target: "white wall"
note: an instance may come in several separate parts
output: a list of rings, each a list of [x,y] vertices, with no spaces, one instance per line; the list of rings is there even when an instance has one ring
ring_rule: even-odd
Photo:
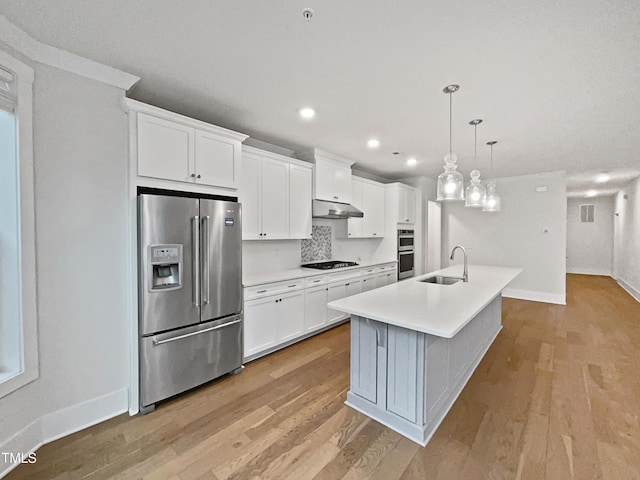
[[[617,214],[614,218],[614,260],[613,277],[640,302],[640,177],[632,182],[615,196],[615,213]]]
[[[38,379],[0,400],[0,451],[25,452],[42,442],[81,428],[127,410],[128,364],[128,330],[125,307],[126,249],[126,211],[127,121],[120,103],[124,95],[123,90],[36,63],[34,89],[34,146],[38,325],[40,372]],[[0,462],[0,475],[8,466]]]
[[[443,267],[461,261],[459,254],[453,263],[448,259],[453,246],[462,245],[468,248],[469,263],[477,264],[520,267],[525,270],[511,283],[505,295],[519,298],[565,304],[566,207],[566,179],[565,172],[548,173],[496,179],[497,191],[502,199],[502,211],[491,213],[464,207],[463,202],[443,202],[442,213],[443,235],[442,239]],[[538,186],[547,186],[547,191],[539,194],[534,190]],[[550,233],[542,233],[546,227]]]
[[[611,275],[613,263],[614,196],[606,197],[582,198],[569,198],[567,202],[567,272],[572,273],[602,275]],[[595,204],[594,223],[580,223],[580,206],[584,204]]]

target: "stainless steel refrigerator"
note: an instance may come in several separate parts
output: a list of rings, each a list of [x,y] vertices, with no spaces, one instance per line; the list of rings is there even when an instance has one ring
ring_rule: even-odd
[[[239,373],[242,362],[242,332],[241,237],[241,206],[238,202],[149,194],[139,194],[138,200],[139,256],[140,386],[140,406],[143,413],[153,410],[156,402],[192,388],[227,373]]]

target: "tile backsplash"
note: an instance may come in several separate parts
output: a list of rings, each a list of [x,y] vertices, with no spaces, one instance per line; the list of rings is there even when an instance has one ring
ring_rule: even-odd
[[[301,242],[301,259],[302,263],[306,263],[310,262],[328,260],[332,259],[331,242],[332,235],[331,226],[322,226],[312,225],[312,239],[303,239]]]

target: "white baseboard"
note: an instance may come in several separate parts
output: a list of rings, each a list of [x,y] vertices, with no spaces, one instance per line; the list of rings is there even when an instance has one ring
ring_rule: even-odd
[[[53,441],[114,417],[127,411],[128,407],[128,389],[125,388],[48,414],[38,418],[0,445],[0,452],[21,453],[24,457],[36,451],[40,446]],[[0,479],[6,475],[19,464],[4,463],[4,458],[0,458]]]
[[[621,278],[616,278],[617,283],[633,297],[639,302],[640,302],[640,290],[637,289],[633,287]]]
[[[566,305],[566,294],[555,294],[544,292],[533,291],[517,289],[507,288],[502,291],[502,296],[505,297],[547,303]]]
[[[567,273],[570,274],[596,275],[603,276],[612,276],[612,271],[609,269],[600,269],[578,268],[567,268]]]

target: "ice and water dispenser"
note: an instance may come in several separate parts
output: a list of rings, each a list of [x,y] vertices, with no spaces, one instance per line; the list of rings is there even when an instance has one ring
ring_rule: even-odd
[[[183,263],[183,254],[182,245],[178,244],[165,244],[163,245],[152,245],[148,247],[149,271],[148,279],[149,283],[148,287],[150,292],[159,291],[175,290],[182,287]]]

